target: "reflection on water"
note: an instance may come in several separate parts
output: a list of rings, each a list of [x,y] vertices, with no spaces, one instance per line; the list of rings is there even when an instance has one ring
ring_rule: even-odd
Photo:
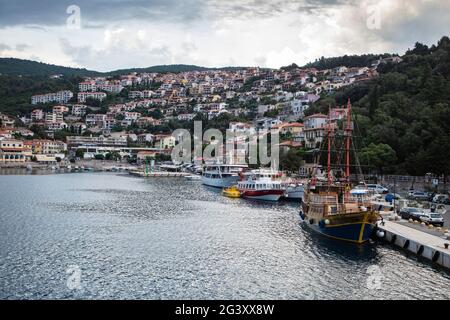
[[[56,167],[52,169],[52,167],[48,167],[30,168],[31,169],[17,167],[5,168],[1,167],[3,168],[0,168],[0,175],[45,175],[61,173],[76,173],[75,171],[70,169],[64,168],[58,168]]]
[[[324,238],[303,228],[299,222],[297,205],[293,203],[270,204],[221,197],[220,190],[205,188],[197,181],[186,181],[181,178],[164,178],[142,179],[120,174],[94,173],[59,175],[18,175],[0,176],[0,298],[38,298],[191,299],[360,299],[449,299],[449,273],[417,261],[392,248],[371,243],[361,246],[343,243]],[[377,266],[381,273],[380,288],[371,290],[367,284],[370,274],[369,267]],[[72,286],[75,275],[73,265],[80,269],[80,286],[76,288]]]

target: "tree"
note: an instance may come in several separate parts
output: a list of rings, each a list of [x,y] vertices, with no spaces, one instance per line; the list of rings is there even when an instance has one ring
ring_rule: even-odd
[[[122,125],[118,124],[116,124],[112,127],[112,131],[115,132],[119,132],[123,131],[123,129]]]
[[[105,156],[106,161],[107,160],[112,160],[114,161],[121,160],[122,157],[121,156],[119,152],[115,151],[114,151],[110,153],[107,153]]]
[[[76,157],[81,158],[85,157],[84,156],[84,152],[85,153],[83,149],[77,149],[76,152]]]
[[[430,144],[429,151],[430,155],[433,159],[433,163],[430,164],[430,171],[436,174],[441,175],[445,177],[450,173],[450,136],[442,136],[437,138]]]
[[[287,153],[283,154],[280,155],[280,166],[282,170],[293,172],[298,172],[303,163],[303,158],[301,155],[301,151],[300,151],[296,149],[290,149]]]
[[[157,153],[155,156],[155,160],[158,162],[170,161],[171,159],[171,155],[162,153]]]
[[[375,112],[378,108],[379,104],[379,86],[377,85],[370,91],[369,96],[369,116],[372,120]]]
[[[368,164],[378,170],[379,174],[383,175],[383,169],[394,164],[397,160],[396,152],[387,144],[377,144],[371,143],[368,147],[364,148],[361,153],[361,157],[362,161],[367,160]]]
[[[413,50],[410,50],[406,53],[409,54],[421,55],[425,55],[429,54],[429,50],[428,46],[418,42],[417,41]]]

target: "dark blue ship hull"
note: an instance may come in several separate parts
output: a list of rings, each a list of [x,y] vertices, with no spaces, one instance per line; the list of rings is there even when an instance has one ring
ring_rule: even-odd
[[[327,237],[339,240],[356,243],[363,243],[369,240],[372,234],[375,227],[375,224],[363,221],[359,222],[347,223],[336,225],[328,225],[322,222],[316,223],[311,223],[301,212],[300,216],[302,217],[303,223],[311,229]]]

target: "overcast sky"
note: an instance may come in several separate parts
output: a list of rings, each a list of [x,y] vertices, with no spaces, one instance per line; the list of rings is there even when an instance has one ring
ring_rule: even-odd
[[[133,67],[144,67],[162,64],[192,64],[215,67],[222,66],[259,66],[276,68],[293,63],[302,65],[317,58],[350,54],[375,53],[403,53],[417,41],[429,44],[435,43],[450,31],[450,0],[215,0],[14,0],[0,0],[0,57],[15,57],[62,65],[81,67],[102,71]],[[68,15],[67,8],[75,4],[80,10],[80,21],[72,10]]]

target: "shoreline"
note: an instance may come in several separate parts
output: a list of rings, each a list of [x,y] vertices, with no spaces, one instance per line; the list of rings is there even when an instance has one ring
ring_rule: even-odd
[[[138,170],[142,169],[142,166],[119,162],[104,160],[91,160],[85,161],[81,160],[74,163],[63,162],[54,164],[44,164],[33,162],[12,163],[0,164],[0,175],[23,174],[33,174],[38,173],[57,174],[87,172],[120,172]]]

